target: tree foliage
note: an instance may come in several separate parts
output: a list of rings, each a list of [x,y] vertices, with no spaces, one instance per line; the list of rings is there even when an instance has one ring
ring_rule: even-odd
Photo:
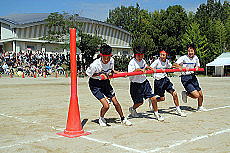
[[[97,52],[98,46],[105,42],[105,40],[101,38],[103,37],[99,37],[96,35],[91,35],[82,33],[81,29],[82,25],[83,24],[77,21],[78,14],[75,14],[71,15],[66,13],[60,14],[62,13],[54,12],[56,13],[51,13],[48,17],[46,21],[47,23],[46,25],[48,29],[47,31],[47,35],[45,35],[42,39],[48,40],[50,42],[63,42],[65,43],[60,46],[64,49],[69,49],[69,29],[72,28],[76,28],[77,30],[77,37],[80,37],[80,39],[77,39],[77,47],[81,50],[82,58],[82,63],[80,63],[84,71],[88,65],[92,63],[94,54]]]
[[[133,41],[131,46],[135,46],[141,44],[146,46],[148,50],[147,56],[157,55],[159,50],[163,49],[169,52],[173,57],[175,53],[176,54],[184,54],[187,43],[195,43],[197,46],[197,53],[200,58],[203,66],[218,56],[223,52],[230,50],[230,10],[229,1],[225,1],[221,4],[220,0],[207,0],[207,4],[202,4],[198,7],[196,12],[187,12],[182,6],[178,5],[170,6],[166,9],[158,10],[151,12],[141,9],[139,5],[126,7],[122,6],[109,11],[109,17],[107,18],[107,22],[113,24],[122,28],[128,31],[132,34]]]

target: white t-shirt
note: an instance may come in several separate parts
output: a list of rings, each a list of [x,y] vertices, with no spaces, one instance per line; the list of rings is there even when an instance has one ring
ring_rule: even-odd
[[[132,72],[136,69],[144,69],[147,65],[145,60],[143,58],[139,63],[134,57],[129,63],[128,68],[128,72]],[[144,73],[143,75],[139,75],[131,76],[129,78],[131,82],[143,83],[146,79],[146,75]]]
[[[191,58],[187,55],[183,55],[185,56],[182,56],[175,62],[185,68],[194,68],[198,66],[199,67],[200,65],[198,57],[197,57],[195,54],[193,58]],[[195,73],[192,71],[186,71],[188,72],[181,72],[182,75],[187,75]]]
[[[155,69],[162,69],[171,68],[172,66],[172,65],[167,58],[165,62],[164,62],[159,59],[161,58],[159,58],[153,62],[150,66],[151,67]],[[168,75],[165,73],[154,73],[153,76],[155,79],[160,80],[160,79],[165,77]]]
[[[87,68],[86,73],[89,77],[96,79],[100,79],[100,77],[99,76],[91,77],[95,74],[99,74],[97,75],[104,73],[104,74],[108,74],[111,73],[114,68],[114,59],[111,57],[110,61],[106,64],[103,63],[101,58],[94,60],[94,62],[90,64],[91,65]]]

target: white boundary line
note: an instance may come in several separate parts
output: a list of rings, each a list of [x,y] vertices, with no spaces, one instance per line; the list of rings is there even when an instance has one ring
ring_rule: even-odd
[[[218,96],[214,96],[208,95],[204,95],[204,97],[217,98],[221,98]],[[223,98],[230,98],[230,97],[223,96],[225,97]]]
[[[230,108],[230,106],[222,106],[220,107],[207,109],[207,111],[210,111],[218,109],[226,108]]]
[[[55,136],[57,137],[51,136],[44,136],[44,138],[38,139],[36,140],[22,141],[18,143],[12,145],[4,146],[0,146],[0,149],[10,148],[16,146],[18,146],[26,144],[31,144],[32,143],[44,141],[49,139],[50,138],[60,138],[63,136]]]
[[[211,137],[216,135],[223,134],[229,132],[230,132],[230,129],[225,129],[220,131],[219,131],[209,134],[195,137],[189,140],[181,140],[177,142],[174,144],[170,145],[167,147],[162,147],[151,150],[146,151],[148,152],[157,152],[167,149],[173,148],[179,146],[183,144],[197,141],[203,139]]]
[[[185,143],[187,143],[195,141],[206,138],[216,135],[228,132],[230,132],[230,129],[224,129],[226,130],[219,131],[214,133],[201,136],[196,137],[189,140],[184,140],[178,141],[178,142],[167,147],[156,148],[156,149],[150,150],[147,152],[153,152],[160,151],[166,149],[175,147],[181,145]],[[105,144],[108,144],[112,146],[126,150],[132,152],[137,152],[144,153],[147,151],[143,151],[139,150],[124,146],[113,143],[106,141],[95,139],[88,136],[82,136],[79,138],[83,138],[92,141]],[[5,146],[1,146],[0,149],[8,148],[16,146],[18,146],[26,144],[31,144],[31,143],[44,141],[50,138],[59,138],[63,136],[59,136],[53,137],[45,136],[45,138],[37,139],[39,140],[24,141],[11,145]],[[23,122],[32,123],[34,123],[41,124],[35,121],[32,121],[32,122],[22,119],[23,118],[13,116],[0,113],[0,115],[5,117],[12,118],[19,120]],[[207,111],[217,110],[215,109],[229,108],[230,106],[223,106],[221,107],[207,109]],[[63,131],[63,128],[58,129],[52,126],[50,126],[51,128],[56,130]],[[98,131],[96,130],[91,130],[91,132]],[[121,127],[119,126],[118,126],[116,127]],[[189,113],[190,114],[193,112]],[[169,116],[168,118],[170,118]]]
[[[143,151],[139,150],[124,146],[116,144],[106,141],[95,139],[88,136],[83,136],[79,137],[82,138],[92,141],[105,144],[108,144],[115,147],[123,149],[128,151],[133,152],[145,153],[145,151]]]
[[[19,120],[22,122],[31,123],[38,123],[35,121],[28,121],[22,118],[15,116],[8,115],[6,114],[0,113],[0,115],[5,117],[12,118]]]

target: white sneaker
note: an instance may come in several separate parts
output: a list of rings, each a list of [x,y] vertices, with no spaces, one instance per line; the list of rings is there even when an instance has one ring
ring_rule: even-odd
[[[149,107],[150,111],[153,111],[152,101],[149,97],[148,102],[149,100]]]
[[[164,121],[164,117],[158,114],[159,113],[154,113],[154,115],[158,121]]]
[[[182,91],[181,93],[182,97],[182,101],[185,103],[187,103],[187,92],[186,91]]]
[[[187,115],[179,109],[176,109],[176,112],[182,117],[186,117]]]
[[[130,112],[132,117],[139,117],[139,116],[136,111],[137,110],[133,109],[133,107],[131,107],[129,108],[129,112]]]
[[[99,117],[99,125],[104,127],[107,126],[106,121],[103,117]]]
[[[201,111],[199,112],[204,111],[209,111],[207,109],[202,106],[198,106],[197,111]]]
[[[123,121],[122,119],[122,124],[124,124],[126,126],[131,126],[132,124],[129,120],[128,121],[126,117]]]

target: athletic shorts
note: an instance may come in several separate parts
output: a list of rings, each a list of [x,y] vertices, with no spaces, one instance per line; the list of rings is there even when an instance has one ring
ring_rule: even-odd
[[[173,85],[170,81],[168,77],[164,77],[164,78],[159,79],[161,80],[156,80],[155,78],[154,83],[154,92],[155,94],[161,96],[159,97],[164,97],[165,95],[165,91],[170,92],[168,93],[176,91],[175,90],[173,87]]]
[[[143,98],[145,99],[150,98],[155,96],[155,95],[152,90],[152,89],[148,80],[147,80],[142,83],[131,82],[130,85],[130,94],[132,99],[134,103],[134,104],[143,103]]]
[[[106,97],[111,98],[115,96],[115,93],[110,83],[110,80],[108,79],[104,80],[100,80],[91,78],[89,80],[89,87],[93,95],[99,100]]]
[[[189,74],[191,75],[181,75],[181,81],[185,89],[188,93],[192,93],[191,92],[196,90],[198,91],[202,90],[201,89],[199,85],[199,83],[195,75],[193,74]]]

